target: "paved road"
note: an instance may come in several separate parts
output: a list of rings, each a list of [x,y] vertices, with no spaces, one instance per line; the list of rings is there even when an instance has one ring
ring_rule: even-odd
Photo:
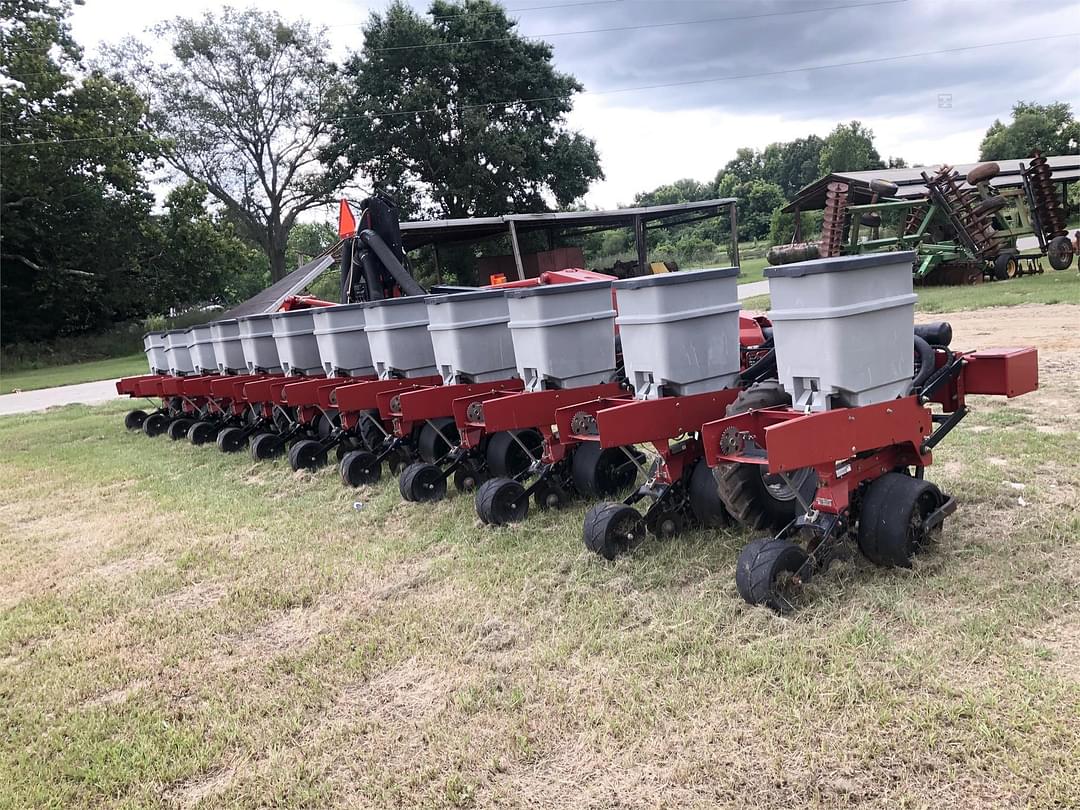
[[[116,398],[115,379],[95,382],[44,389],[14,394],[0,395],[0,415],[40,411],[51,407],[77,403],[86,404],[99,404]],[[768,294],[769,290],[767,281],[738,285],[738,295],[740,299]]]

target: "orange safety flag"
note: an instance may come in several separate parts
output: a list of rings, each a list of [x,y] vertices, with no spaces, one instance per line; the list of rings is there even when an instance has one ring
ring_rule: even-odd
[[[346,199],[341,199],[340,203],[338,232],[339,238],[345,238],[355,235],[356,229],[356,220]]]

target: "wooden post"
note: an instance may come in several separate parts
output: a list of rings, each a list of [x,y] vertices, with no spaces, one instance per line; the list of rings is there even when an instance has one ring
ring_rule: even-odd
[[[633,227],[635,238],[639,274],[643,275],[647,274],[649,269],[648,265],[647,230],[644,220],[640,215],[633,216]]]
[[[794,211],[794,216],[795,220],[794,225],[794,230],[793,241],[796,243],[800,243],[803,241],[801,223],[802,225],[801,212],[797,206]]]
[[[731,238],[731,250],[733,267],[740,267],[738,232],[737,209],[735,203],[729,203]]]
[[[437,242],[433,244],[434,263],[435,265],[436,280],[437,284],[442,285],[442,280],[441,267],[438,244]]]
[[[524,280],[525,276],[516,230],[515,224],[513,220],[508,220],[509,232],[511,239],[513,253],[516,269],[518,280]]]

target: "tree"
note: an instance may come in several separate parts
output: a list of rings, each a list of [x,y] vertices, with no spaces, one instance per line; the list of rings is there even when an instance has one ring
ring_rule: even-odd
[[[823,139],[815,135],[811,135],[805,138],[798,138],[790,142],[777,142],[768,145],[762,154],[762,178],[779,186],[787,197],[794,195],[800,189],[818,179]]]
[[[716,184],[719,188],[721,180],[730,175],[729,184],[737,184],[744,183],[757,179],[763,179],[764,173],[764,164],[762,154],[750,147],[746,147],[737,149],[735,158],[728,162],[718,173],[716,179]]]
[[[757,240],[769,235],[772,212],[778,207],[784,205],[786,200],[783,190],[779,185],[759,179],[755,179],[745,182],[739,182],[734,174],[728,174],[721,178],[717,192],[720,197],[735,197],[738,201],[738,225],[740,237],[746,237]]]
[[[323,57],[329,46],[325,33],[302,21],[286,23],[279,15],[252,10],[238,11],[226,7],[218,18],[208,13],[200,21],[178,18],[157,28],[156,33],[170,41],[173,61],[155,64],[147,46],[129,42],[114,53],[114,64],[147,89],[151,104],[150,121],[157,131],[169,134],[165,158],[178,173],[204,184],[245,237],[262,248],[269,260],[273,281],[285,276],[288,235],[300,213],[327,202],[352,176],[353,170],[328,143],[329,120],[339,101],[343,86],[337,68]]]
[[[592,181],[603,177],[594,142],[565,126],[574,95],[583,88],[575,78],[554,70],[550,45],[521,37],[501,6],[488,0],[464,3],[451,0],[434,0],[427,20],[397,0],[383,14],[372,13],[364,27],[364,48],[345,65],[349,94],[336,117],[339,122],[335,147],[377,184],[395,194],[406,213],[453,217],[497,215],[513,211],[546,211],[551,201],[564,208],[584,195]]]
[[[706,200],[712,198],[716,192],[713,184],[705,183],[689,178],[684,178],[669,184],[662,185],[652,191],[637,193],[634,198],[634,206],[640,207],[673,204]]]
[[[1006,125],[996,119],[989,128],[980,146],[980,161],[1028,157],[1037,148],[1043,155],[1058,155],[1075,154],[1080,147],[1080,123],[1074,118],[1069,104],[1060,102],[1043,105],[1030,102],[1019,101],[1012,107],[1012,121]]]
[[[140,263],[142,232],[152,201],[140,173],[141,164],[157,155],[156,140],[143,130],[145,106],[132,87],[84,70],[81,50],[71,37],[67,19],[72,8],[69,0],[3,0],[0,4],[0,71],[6,79],[0,83],[0,140],[4,177],[0,192],[0,309],[4,342],[39,340],[99,327],[142,312],[145,305]]]
[[[860,171],[886,167],[873,144],[873,132],[858,121],[852,121],[847,125],[839,124],[823,141],[819,163],[819,173],[824,174],[845,171]]]

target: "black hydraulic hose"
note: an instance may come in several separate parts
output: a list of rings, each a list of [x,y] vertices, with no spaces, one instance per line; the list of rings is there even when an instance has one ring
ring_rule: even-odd
[[[911,390],[917,390],[927,381],[934,372],[936,367],[934,350],[926,340],[916,334],[914,337],[914,348],[919,358],[919,369],[912,381]]]
[[[360,240],[373,252],[386,271],[394,280],[405,296],[425,295],[426,291],[421,287],[406,269],[383,239],[374,230],[362,230],[359,235]]]
[[[747,383],[758,381],[767,375],[771,374],[776,370],[777,362],[775,349],[770,349],[767,353],[756,361],[746,369],[740,373],[740,380]]]

